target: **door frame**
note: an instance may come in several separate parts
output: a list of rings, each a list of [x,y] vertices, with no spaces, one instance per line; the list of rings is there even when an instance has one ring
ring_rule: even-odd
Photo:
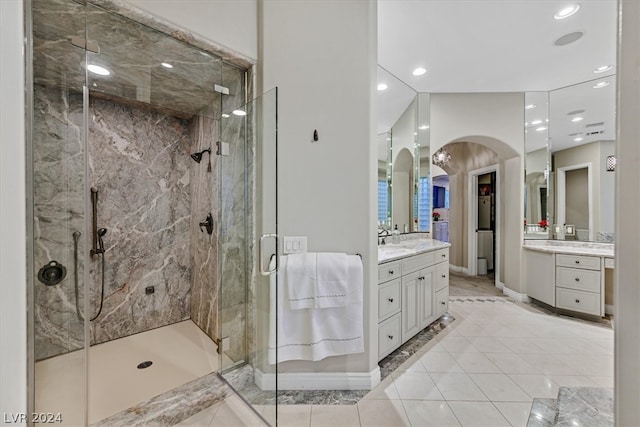
[[[469,206],[467,218],[467,244],[468,250],[467,271],[469,275],[477,276],[477,235],[476,231],[477,227],[478,203],[477,194],[478,176],[492,172],[496,172],[495,228],[494,267],[495,286],[502,289],[500,278],[500,257],[502,248],[500,242],[501,232],[500,221],[501,191],[499,191],[500,175],[501,177],[500,163],[474,170],[468,172],[467,206]]]

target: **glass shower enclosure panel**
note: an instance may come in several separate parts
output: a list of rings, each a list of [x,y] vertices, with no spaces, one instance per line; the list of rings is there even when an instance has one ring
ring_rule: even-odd
[[[32,68],[28,66],[27,105],[28,134],[27,141],[28,186],[32,195],[28,203],[30,226],[28,243],[29,253],[29,312],[29,347],[31,378],[29,402],[30,412],[53,414],[56,424],[77,426],[87,424],[86,406],[88,333],[84,319],[86,315],[85,289],[87,266],[86,159],[87,114],[84,100],[87,95],[85,42],[86,38],[85,6],[75,2],[51,2],[47,0],[33,0],[26,9],[28,55],[33,55]]]
[[[221,141],[218,146],[221,160],[220,211],[220,267],[221,275],[219,295],[220,358],[221,374],[250,405],[276,405],[275,326],[275,299],[271,287],[275,290],[277,255],[277,206],[276,202],[277,132],[277,88],[246,104],[223,109],[221,121]]]

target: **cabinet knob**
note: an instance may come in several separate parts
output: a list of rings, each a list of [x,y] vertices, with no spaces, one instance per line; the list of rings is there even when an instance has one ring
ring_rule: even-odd
[[[388,335],[389,340],[393,340],[394,336],[393,338],[393,335]]]
[[[577,303],[580,303],[580,300],[579,299],[575,299],[576,304]]]
[[[443,273],[442,278],[446,278],[446,274],[445,276]]]
[[[394,299],[392,298],[388,298],[388,301],[391,303],[393,303]]]
[[[389,270],[389,275],[393,275],[394,273],[394,271],[393,270]]]
[[[580,261],[579,260],[575,260],[575,264],[580,264]]]
[[[580,278],[576,277],[575,280],[577,282],[581,281],[580,280]]]
[[[423,280],[426,278],[424,276],[420,276],[419,278],[418,276],[418,280]]]
[[[446,254],[441,254],[442,259],[443,258],[446,258]]]
[[[446,305],[446,302],[445,301],[441,301],[441,305]]]

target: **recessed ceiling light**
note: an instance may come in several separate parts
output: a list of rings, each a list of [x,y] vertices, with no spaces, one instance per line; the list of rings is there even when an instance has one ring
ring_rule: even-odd
[[[429,125],[423,125],[419,127],[420,130],[424,130],[429,129]]]
[[[89,64],[87,67],[88,70],[93,73],[99,75],[103,76],[107,76],[111,74],[111,72],[107,69],[101,66],[93,64]]]
[[[554,19],[559,20],[564,19],[574,14],[579,10],[580,6],[579,4],[573,4],[568,6],[561,9],[554,14]]]
[[[579,116],[577,117],[575,117],[570,120],[573,122],[578,122],[583,120],[584,118]]]
[[[532,125],[534,126],[539,124],[542,123],[542,120],[535,120],[531,122],[531,126]]]
[[[546,130],[548,128],[545,126],[541,126],[537,128],[536,127],[536,131],[540,131],[538,132]]]
[[[534,104],[528,104],[530,105],[526,105],[525,108],[526,109],[528,110],[536,108],[536,105]]]
[[[380,83],[379,85],[378,83],[377,90],[379,91],[383,91],[387,89],[388,87],[388,85],[384,83]]]
[[[607,81],[603,81],[598,83],[594,85],[593,84],[593,88],[597,88],[596,89],[605,87],[609,85],[610,83]]]
[[[565,35],[557,39],[554,43],[554,45],[558,46],[562,46],[567,45],[576,41],[580,39],[584,34],[583,32],[577,31],[578,32],[573,32]]]
[[[575,143],[576,142],[579,142],[583,140],[583,138],[581,137],[578,137],[574,138]]]
[[[245,116],[247,114],[244,110],[238,109],[234,110],[233,109],[232,113],[237,116]]]
[[[413,75],[416,76],[420,76],[426,73],[427,71],[426,69],[422,67],[418,67],[413,71]]]
[[[593,73],[600,74],[598,73],[603,73],[612,69],[613,67],[613,65],[604,65],[606,66],[601,66],[593,70]]]
[[[162,61],[161,65],[166,68],[170,69],[173,68],[173,65],[169,63],[163,62]]]
[[[226,113],[223,113],[222,116],[223,118],[227,118],[231,116],[230,115]]]

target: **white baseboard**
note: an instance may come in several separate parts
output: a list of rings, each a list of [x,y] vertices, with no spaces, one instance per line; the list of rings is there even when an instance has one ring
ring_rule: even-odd
[[[504,294],[518,302],[527,303],[528,303],[532,300],[525,294],[519,293],[510,289],[503,285],[503,286],[502,290]]]
[[[381,377],[380,369],[377,365],[374,370],[370,372],[351,372],[323,373],[305,372],[281,373],[277,374],[278,389],[283,390],[303,390],[307,389],[318,390],[371,390],[380,383]],[[254,379],[257,386],[262,390],[276,390],[276,374],[272,373],[264,373],[258,369],[254,370]]]
[[[468,268],[464,267],[457,266],[450,264],[449,265],[449,269],[454,272],[461,273],[467,275],[469,275],[469,271]]]
[[[605,314],[614,314],[614,306],[609,304],[605,304]]]
[[[503,282],[498,282],[496,285],[497,288],[501,290],[503,290],[505,286]]]

